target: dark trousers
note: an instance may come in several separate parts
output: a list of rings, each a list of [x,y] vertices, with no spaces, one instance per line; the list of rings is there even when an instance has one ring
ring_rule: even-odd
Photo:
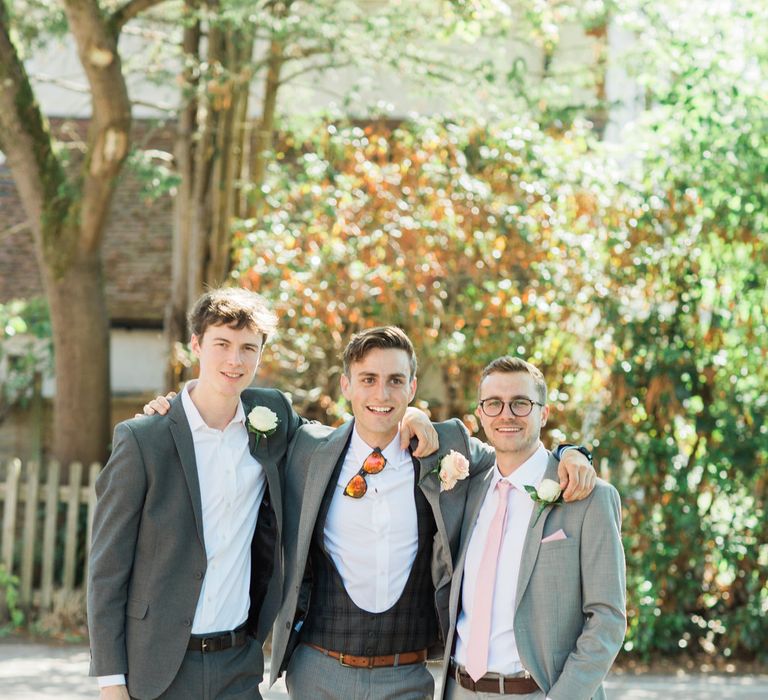
[[[261,700],[259,686],[263,677],[264,662],[261,644],[250,638],[245,645],[211,653],[204,653],[197,651],[187,651],[179,671],[169,687],[159,696],[158,700]]]

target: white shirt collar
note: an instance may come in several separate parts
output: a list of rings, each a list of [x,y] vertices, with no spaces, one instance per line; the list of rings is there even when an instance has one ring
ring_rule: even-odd
[[[387,468],[399,469],[403,463],[410,463],[410,460],[404,460],[404,454],[408,451],[400,449],[400,434],[398,432],[389,444],[385,446],[377,445],[380,449],[387,462]],[[356,423],[353,428],[350,446],[350,450],[361,466],[364,461],[370,454],[373,450],[358,433]]]
[[[528,494],[524,487],[527,485],[537,486],[542,479],[546,470],[548,459],[548,453],[540,441],[537,450],[522,464],[508,476],[502,476],[496,463],[490,487],[492,491],[498,482],[503,479],[507,481],[513,486],[523,493]]]
[[[205,422],[190,395],[190,391],[198,380],[192,380],[186,383],[181,393],[181,400],[190,428],[193,433],[197,431],[205,429],[212,430]],[[238,403],[235,415],[229,423],[227,427],[237,423],[245,424],[245,414],[241,399]]]

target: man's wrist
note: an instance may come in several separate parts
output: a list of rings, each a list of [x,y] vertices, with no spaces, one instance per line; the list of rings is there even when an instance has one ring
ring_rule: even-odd
[[[584,446],[567,443],[563,443],[558,445],[555,449],[555,455],[559,461],[561,460],[564,453],[569,450],[576,450],[585,456],[591,465],[593,462],[593,456],[590,450]]]

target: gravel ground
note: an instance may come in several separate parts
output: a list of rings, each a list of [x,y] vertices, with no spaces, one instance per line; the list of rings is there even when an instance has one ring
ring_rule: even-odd
[[[87,677],[89,654],[86,646],[54,646],[27,642],[1,641],[0,646],[0,699],[5,700],[36,700],[55,697],[59,700],[84,700],[98,697],[95,680]],[[679,674],[675,675],[660,675],[656,674],[632,675],[616,673],[609,677],[606,686],[610,700],[768,700],[768,675]],[[280,683],[269,690],[262,686],[265,700],[279,700],[287,697],[284,686]],[[437,665],[431,665],[431,670],[437,676]]]

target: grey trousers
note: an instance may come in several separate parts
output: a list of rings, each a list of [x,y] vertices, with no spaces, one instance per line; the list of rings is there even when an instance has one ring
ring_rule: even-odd
[[[457,684],[453,678],[448,678],[445,687],[444,700],[498,700],[501,698],[514,698],[514,700],[545,700],[545,695],[542,691],[538,691],[523,695],[502,695],[498,693],[475,692],[464,688]]]
[[[264,660],[261,645],[255,640],[249,639],[245,645],[225,650],[204,654],[198,651],[187,651],[179,671],[169,687],[159,696],[158,700],[216,700],[220,698],[230,700],[260,700],[259,686],[263,677]]]
[[[344,667],[340,662],[305,644],[300,644],[293,653],[287,669],[286,681],[289,697],[293,700],[432,700],[434,693],[434,679],[423,663],[393,667],[384,667],[371,669]]]

